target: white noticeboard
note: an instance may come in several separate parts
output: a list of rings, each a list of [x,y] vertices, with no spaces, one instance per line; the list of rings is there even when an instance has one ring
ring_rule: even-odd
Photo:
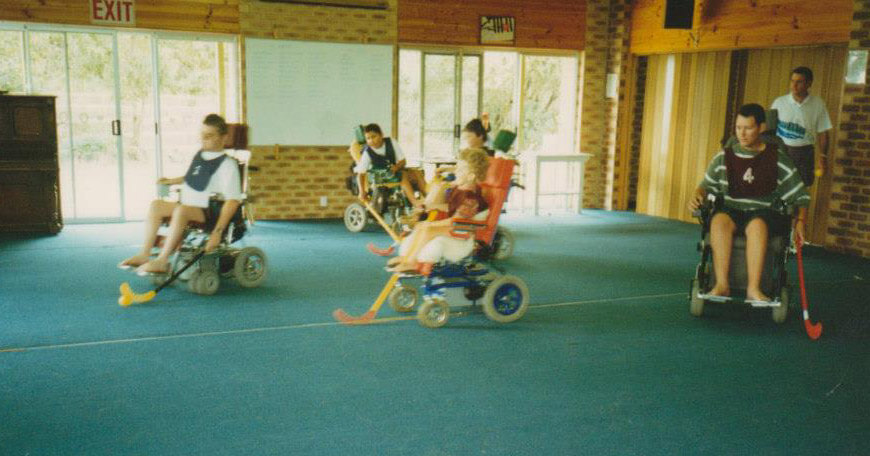
[[[246,45],[247,120],[251,145],[348,145],[353,138],[352,128],[358,124],[379,123],[386,137],[390,135],[392,108],[393,49],[391,45],[349,44],[247,38]]]

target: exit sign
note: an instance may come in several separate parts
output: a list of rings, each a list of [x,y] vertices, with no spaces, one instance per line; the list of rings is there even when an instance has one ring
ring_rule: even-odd
[[[135,26],[135,0],[87,0],[90,6],[90,22],[93,24],[101,24],[130,26]]]

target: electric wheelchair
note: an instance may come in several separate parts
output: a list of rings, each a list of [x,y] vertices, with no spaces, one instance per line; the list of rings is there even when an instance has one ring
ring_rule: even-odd
[[[402,189],[400,179],[391,172],[383,170],[371,170],[366,173],[368,181],[368,198],[374,211],[379,214],[386,223],[395,232],[402,232],[402,218],[409,215],[413,212],[413,207]],[[375,219],[368,212],[366,207],[361,202],[353,202],[345,208],[343,220],[347,229],[352,232],[359,232],[367,228],[371,224],[376,224]],[[350,166],[351,175],[346,180],[346,187],[355,197],[359,194],[357,175],[353,172],[354,165]]]
[[[181,242],[170,260],[170,270],[165,274],[157,274],[149,275],[153,284],[161,285],[170,280],[180,271],[176,279],[186,283],[189,290],[195,294],[211,295],[217,292],[222,279],[234,278],[240,286],[250,288],[259,286],[267,277],[268,265],[266,254],[259,247],[238,245],[249,231],[253,219],[248,192],[248,174],[251,152],[247,150],[228,149],[224,152],[237,162],[239,167],[242,193],[239,207],[224,231],[220,245],[214,251],[203,255],[203,249],[214,226],[223,204],[222,195],[211,195],[205,223],[192,222],[188,224]],[[167,228],[169,220],[165,218],[157,236],[157,247],[166,241],[162,231]],[[245,137],[234,132],[235,125],[231,125],[230,139],[235,141],[238,147],[238,137]],[[168,194],[168,189],[164,188],[159,193]]]
[[[777,323],[786,321],[791,303],[790,290],[787,273],[787,266],[791,249],[792,231],[791,218],[793,214],[793,208],[788,207],[779,199],[772,205],[771,210],[781,218],[779,226],[769,227],[769,235],[760,284],[763,292],[773,300],[769,302],[749,302],[752,307],[772,309],[772,319]],[[692,214],[699,219],[701,227],[701,239],[698,243],[698,250],[702,255],[691,283],[689,297],[691,315],[698,317],[702,316],[706,304],[710,302],[741,302],[739,298],[711,296],[708,293],[715,283],[715,272],[712,259],[712,248],[710,244],[710,225],[713,215],[724,205],[724,195],[709,194],[705,203]],[[729,282],[732,291],[744,296],[747,282],[746,255],[745,250],[746,244],[745,233],[735,232],[729,268]],[[760,134],[762,142],[782,145],[782,139],[776,136],[778,114],[776,110],[766,110],[765,115],[767,129]],[[723,142],[723,148],[732,146],[737,143],[737,138],[732,136]]]
[[[751,306],[757,308],[771,308],[773,320],[777,323],[786,321],[791,303],[787,269],[790,253],[791,227],[790,219],[791,210],[780,202],[770,208],[783,219],[779,226],[770,228],[760,284],[763,292],[773,299],[769,302],[750,301]],[[712,302],[742,302],[742,298],[714,296],[708,294],[715,282],[715,271],[712,259],[712,247],[710,241],[710,225],[713,216],[725,201],[721,195],[710,194],[704,204],[692,214],[699,219],[701,226],[701,237],[697,247],[701,255],[700,263],[696,267],[695,274],[690,283],[689,301],[691,316],[702,317],[706,304]],[[744,233],[737,231],[734,236],[729,268],[729,282],[732,293],[745,296],[747,280],[746,257],[746,241]]]
[[[473,238],[472,253],[456,261],[445,259],[433,265],[431,269],[421,274],[398,274],[395,280],[391,279],[393,286],[387,298],[391,307],[398,312],[411,312],[422,296],[422,302],[417,311],[417,320],[425,327],[436,328],[446,324],[450,315],[483,312],[488,319],[501,323],[508,323],[520,319],[529,307],[529,292],[526,284],[520,277],[493,272],[488,264],[497,257],[498,247],[494,242],[498,229],[498,220],[511,185],[511,178],[515,162],[509,159],[493,158],[490,163],[486,180],[480,184],[489,209],[485,220],[461,220],[454,223],[453,236],[462,239]],[[451,309],[444,294],[450,288],[462,289],[465,297],[474,304],[468,307]],[[418,278],[424,279],[420,290],[406,282]]]

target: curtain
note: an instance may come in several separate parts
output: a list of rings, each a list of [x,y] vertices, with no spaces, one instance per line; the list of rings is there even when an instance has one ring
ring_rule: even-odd
[[[686,221],[694,220],[686,207],[709,162],[719,149],[727,114],[728,89],[731,53],[723,51],[686,54],[650,56],[648,63],[639,167],[637,212],[650,215]]]

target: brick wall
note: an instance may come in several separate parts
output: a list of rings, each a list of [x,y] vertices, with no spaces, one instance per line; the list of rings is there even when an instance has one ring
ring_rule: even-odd
[[[345,188],[345,179],[349,174],[348,168],[351,160],[346,151],[347,147],[314,147],[278,146],[277,151],[274,146],[252,146],[251,166],[260,169],[250,172],[249,181],[255,215],[257,219],[276,220],[326,218],[342,217],[345,207],[357,199]],[[321,197],[326,197],[326,206],[321,206]]]
[[[607,193],[606,182],[608,158],[605,142],[607,130],[607,117],[610,111],[605,95],[605,85],[607,69],[608,45],[608,27],[610,8],[609,1],[587,4],[586,19],[586,31],[584,55],[583,95],[581,103],[580,152],[592,154],[592,156],[586,163],[584,182],[584,207],[604,208]]]
[[[626,188],[618,188],[617,183],[623,178],[620,174],[626,172],[622,162],[629,159],[627,151],[621,150],[621,146],[618,140],[618,126],[620,110],[627,109],[628,103],[624,96],[629,64],[629,47],[630,43],[627,29],[630,23],[630,15],[628,6],[622,1],[613,1],[610,10],[608,32],[609,43],[608,56],[608,73],[616,74],[619,81],[618,97],[614,99],[607,98],[607,114],[608,122],[606,134],[605,147],[607,151],[608,159],[606,182],[606,200],[608,204],[607,209],[618,208],[623,195],[619,194]]]
[[[834,160],[826,245],[829,249],[870,258],[870,85],[864,85],[847,85],[843,95],[837,146],[834,152]],[[854,50],[870,50],[870,1],[856,1],[849,49]]]
[[[626,0],[610,0],[608,1],[587,3],[586,20],[586,30],[584,56],[583,97],[581,101],[580,151],[594,155],[587,161],[584,182],[584,207],[611,209],[612,205],[615,159],[617,115],[618,101],[605,98],[607,72],[621,76],[623,65],[623,56],[627,47]]]
[[[397,0],[389,0],[388,10],[374,10],[291,4],[270,3],[257,0],[239,0],[239,21],[242,35],[263,38],[343,42],[358,42],[390,44],[397,42]]]

